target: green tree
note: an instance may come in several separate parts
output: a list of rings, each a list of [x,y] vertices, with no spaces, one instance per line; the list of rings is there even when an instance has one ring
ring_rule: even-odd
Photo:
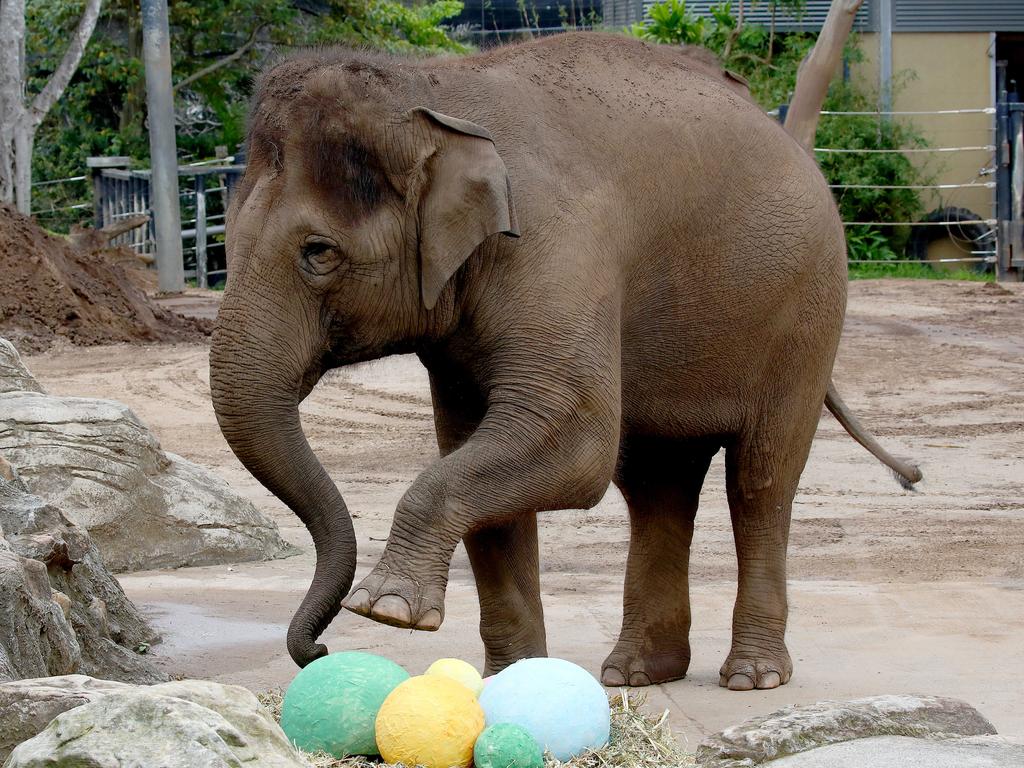
[[[291,0],[173,0],[169,6],[179,149],[181,157],[211,157],[219,144],[233,149],[243,139],[245,115],[255,73],[272,52],[313,44],[353,44],[406,53],[466,52],[467,48],[454,40],[442,25],[462,11],[460,0],[438,0],[407,6],[396,0],[326,0],[318,16],[298,10]],[[85,158],[91,155],[128,155],[144,166],[148,161],[148,140],[145,130],[145,80],[141,60],[142,35],[138,0],[106,0],[94,35],[64,96],[39,128],[34,153],[34,176],[37,180],[67,177],[83,173]],[[30,87],[39,87],[55,66],[81,13],[83,0],[28,0],[26,54]],[[61,207],[72,200],[88,196],[83,183],[77,187],[40,187],[40,206]],[[46,225],[63,229],[79,214],[48,219]]]
[[[36,72],[31,82],[26,82],[28,74],[26,63],[27,12],[25,0],[0,0],[0,201],[9,202],[14,201],[21,212],[28,214],[31,209],[33,146],[41,123],[61,97],[75,73],[97,23],[102,5],[101,0],[87,0],[68,36],[67,43],[59,46],[63,52],[44,73]]]

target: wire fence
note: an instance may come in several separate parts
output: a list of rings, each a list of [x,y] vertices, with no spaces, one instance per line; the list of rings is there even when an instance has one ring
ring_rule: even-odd
[[[996,261],[999,224],[994,193],[981,211],[968,210],[963,193],[975,191],[995,192],[1000,182],[988,178],[997,170],[999,145],[992,140],[998,126],[973,127],[981,141],[949,144],[945,146],[871,147],[818,147],[813,150],[820,157],[844,155],[893,155],[918,156],[927,162],[928,155],[954,158],[959,154],[983,155],[983,162],[969,179],[912,184],[850,182],[829,184],[840,201],[847,190],[862,191],[932,193],[936,214],[946,210],[959,212],[956,217],[930,215],[916,220],[878,216],[842,222],[846,228],[891,230],[902,228],[930,231],[929,242],[943,237],[960,251],[958,255],[917,253],[911,258],[850,258],[850,263],[920,263],[923,258],[933,265],[969,265],[986,269]],[[230,187],[227,175],[205,172],[220,167],[245,168],[236,164],[236,155],[192,161],[182,166],[181,195],[183,239],[192,243],[183,249],[192,262],[191,272],[199,282],[204,282],[204,273],[224,273],[197,263],[213,256],[216,267],[223,261],[223,225]],[[42,205],[32,213],[56,227],[88,218],[85,213],[92,210],[97,224],[149,212],[148,203],[140,209],[139,203],[110,206],[104,211],[95,199],[94,174],[82,174],[38,181],[33,184]],[[822,116],[834,119],[873,118],[880,121],[895,118],[917,118],[998,115],[995,106],[928,110],[858,111],[822,111]],[[125,237],[121,243],[143,254],[153,252],[152,235]],[[769,112],[776,116],[785,114],[785,107]],[[942,129],[929,128],[929,134],[941,133]],[[206,179],[219,181],[207,186]],[[981,207],[974,196],[974,208]]]
[[[928,120],[928,135],[934,136],[955,132],[959,141],[939,142],[939,146],[876,147],[816,147],[814,151],[819,159],[842,156],[905,155],[918,166],[937,158],[962,168],[971,161],[961,161],[960,157],[978,157],[978,166],[970,177],[958,179],[947,170],[934,179],[922,179],[920,183],[896,183],[899,179],[838,181],[829,185],[840,202],[847,191],[889,193],[905,192],[920,195],[921,214],[918,218],[877,216],[859,217],[842,222],[849,233],[859,229],[859,235],[875,230],[892,243],[895,232],[907,230],[897,241],[905,241],[906,258],[899,258],[899,251],[887,250],[885,258],[860,258],[851,245],[850,264],[911,264],[924,262],[941,268],[960,267],[987,270],[997,259],[996,243],[999,221],[995,213],[995,193],[998,182],[990,178],[996,167],[995,120],[990,125],[978,126],[977,116],[996,116],[997,107],[962,107],[927,110],[821,111],[822,117],[837,120],[872,118],[882,122],[891,119]],[[955,250],[930,248],[938,239],[951,244]],[[965,126],[956,119],[962,116],[975,116],[970,124]],[[787,107],[771,111],[784,119]],[[992,199],[979,205],[984,192]]]

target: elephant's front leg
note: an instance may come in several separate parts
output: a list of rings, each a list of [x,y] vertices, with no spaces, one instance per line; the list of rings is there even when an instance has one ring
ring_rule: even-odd
[[[520,517],[467,534],[463,539],[474,573],[480,608],[480,633],[485,649],[485,674],[493,674],[520,659],[546,655],[546,637],[540,593],[537,521],[535,514],[525,514]],[[430,365],[430,360],[423,360],[431,368],[430,381],[438,446],[442,456],[447,456],[462,446],[477,429],[487,406],[474,383],[443,366]]]
[[[519,659],[546,656],[546,636],[540,592],[538,540],[536,515],[528,513],[515,519],[468,534],[464,540],[474,573],[480,603],[480,633],[485,649],[485,674],[495,674]]]
[[[593,507],[607,490],[617,458],[620,408],[618,369],[604,362],[592,369],[601,373],[588,382],[587,368],[577,369],[575,378],[550,366],[532,369],[520,363],[490,391],[486,415],[478,428],[462,446],[421,473],[399,504],[381,561],[342,605],[349,610],[391,625],[428,630],[438,629],[444,614],[444,597],[451,556],[459,540],[473,533],[547,510]],[[608,355],[618,349],[609,344]]]

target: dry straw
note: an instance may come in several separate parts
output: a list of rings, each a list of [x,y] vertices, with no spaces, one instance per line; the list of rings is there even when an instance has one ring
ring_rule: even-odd
[[[640,709],[646,699],[642,696],[623,690],[611,700],[611,733],[608,746],[588,752],[566,762],[561,762],[549,755],[545,755],[545,768],[665,768],[694,765],[693,756],[683,751],[676,743],[669,730],[667,710],[659,716],[650,716]],[[389,768],[388,764],[372,759],[361,757],[338,759],[324,753],[303,755],[316,768]],[[271,713],[276,721],[280,719],[282,696],[281,691],[271,691],[257,695],[261,702]]]

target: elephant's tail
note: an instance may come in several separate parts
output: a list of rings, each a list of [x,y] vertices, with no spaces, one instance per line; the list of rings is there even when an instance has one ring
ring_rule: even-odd
[[[888,453],[860,423],[839,396],[834,384],[830,379],[824,404],[835,418],[856,441],[891,470],[902,487],[908,490],[913,490],[914,484],[920,481],[923,476],[921,471],[917,465],[897,458]]]

